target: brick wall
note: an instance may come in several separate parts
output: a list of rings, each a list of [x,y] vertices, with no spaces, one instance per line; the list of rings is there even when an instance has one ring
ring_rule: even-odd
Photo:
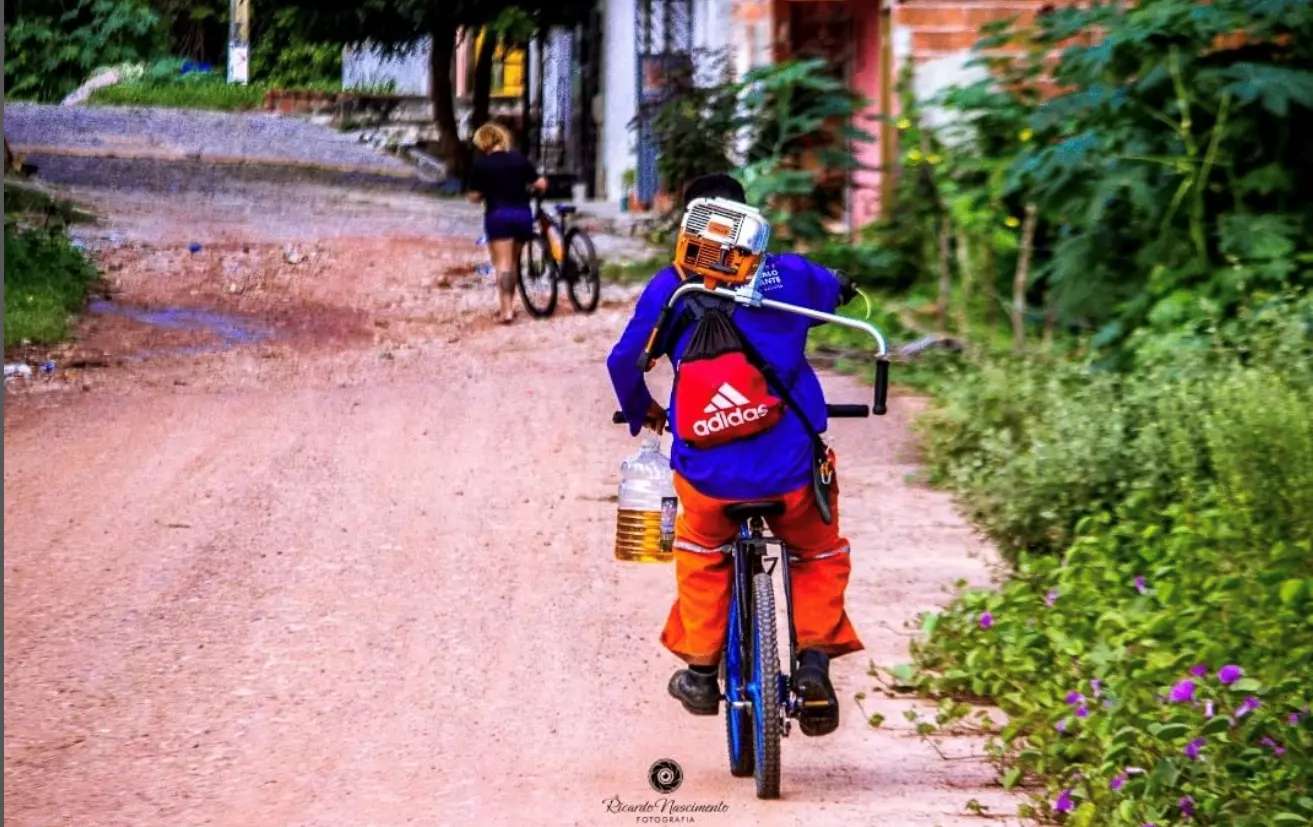
[[[1053,0],[959,0],[955,3],[944,0],[905,0],[892,6],[892,27],[901,33],[900,42],[917,63],[956,55],[969,50],[978,38],[980,27],[992,22],[1017,17],[1024,25],[1032,21],[1036,13],[1046,5],[1059,5]],[[899,63],[904,59],[905,54],[899,54]]]

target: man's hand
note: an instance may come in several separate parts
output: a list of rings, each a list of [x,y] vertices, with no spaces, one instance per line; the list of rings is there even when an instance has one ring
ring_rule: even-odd
[[[666,412],[658,402],[653,401],[650,406],[644,420],[644,427],[652,430],[659,435],[663,433],[667,422]]]
[[[834,273],[840,285],[839,298],[839,306],[845,305],[857,296],[857,287],[855,282],[846,274],[841,271],[835,270]]]

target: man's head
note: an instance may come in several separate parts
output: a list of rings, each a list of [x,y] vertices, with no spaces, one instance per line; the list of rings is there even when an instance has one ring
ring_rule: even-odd
[[[746,204],[746,196],[743,186],[729,174],[717,173],[700,176],[691,181],[685,188],[683,195],[683,205],[686,210],[693,200],[700,198],[721,198]]]

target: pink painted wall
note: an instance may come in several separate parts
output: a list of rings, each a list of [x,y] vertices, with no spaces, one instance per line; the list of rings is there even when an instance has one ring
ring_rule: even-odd
[[[851,82],[852,88],[868,99],[867,115],[880,115],[880,37],[879,24],[881,0],[848,0],[854,24],[855,51]],[[881,173],[876,169],[858,171],[854,177],[852,196],[851,229],[857,230],[879,217]],[[858,125],[876,137],[876,141],[856,144],[857,159],[869,167],[879,167],[881,159],[880,145],[884,132],[883,124],[876,121],[864,121]]]
[[[464,98],[472,92],[467,87],[467,74],[469,70],[470,51],[474,39],[477,35],[477,31],[463,30],[459,36],[455,57],[455,74],[454,93],[457,98]]]

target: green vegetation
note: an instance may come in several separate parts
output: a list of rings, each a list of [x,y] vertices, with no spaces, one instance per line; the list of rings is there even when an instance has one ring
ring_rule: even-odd
[[[1032,46],[1022,58],[981,57],[1004,82],[949,90],[936,101],[958,116],[954,130],[924,129],[919,102],[906,98],[899,129],[901,174],[892,219],[867,230],[865,241],[888,265],[877,283],[906,300],[934,297],[935,327],[968,339],[967,358],[944,370],[933,407],[919,424],[932,481],[950,488],[1003,552],[1011,575],[999,588],[964,591],[945,611],[924,615],[912,665],[894,670],[896,685],[940,699],[939,713],[917,729],[984,729],[1005,786],[1029,793],[1021,813],[1046,823],[1132,827],[1193,824],[1238,827],[1313,824],[1313,419],[1313,196],[1294,182],[1313,177],[1313,161],[1294,138],[1313,123],[1313,6],[1291,0],[1152,0],[1132,8],[1107,4],[1055,10],[1027,31],[994,26],[980,42],[981,55],[1010,39]],[[1066,47],[1051,74],[1062,86],[1056,97],[1039,95],[1040,60],[1072,35],[1096,31],[1097,40]],[[970,700],[989,699],[1008,716],[1006,726],[970,716]],[[999,324],[998,310],[1011,309],[1008,330]]]
[[[36,3],[34,11],[19,16],[5,28],[5,96],[7,100],[20,99],[50,102],[59,100],[75,90],[97,67],[154,58],[167,48],[167,39],[160,24],[162,19],[146,3],[133,0],[76,0],[68,3]]]
[[[727,71],[724,54],[706,51],[674,74],[674,83],[667,95],[638,116],[647,121],[660,151],[659,172],[664,191],[677,195],[691,178],[713,172],[732,172],[743,182],[749,202],[761,208],[775,226],[771,244],[778,250],[824,243],[829,239],[827,224],[841,210],[846,174],[860,167],[849,147],[852,141],[870,140],[872,136],[853,123],[866,102],[834,76],[824,60],[800,59],[755,68],[735,82]],[[736,136],[746,142],[742,156],[729,150]]]
[[[227,83],[224,76],[212,73],[190,72],[184,75],[168,69],[181,61],[165,61],[156,64],[151,70],[115,85],[98,89],[91,94],[90,102],[96,104],[126,106],[148,106],[236,111],[257,109],[261,107],[269,86],[257,83],[245,85]]]
[[[62,223],[55,222],[25,227],[10,211],[9,191],[7,187],[4,233],[4,344],[6,348],[27,342],[42,343],[58,341],[67,335],[70,318],[82,309],[89,286],[98,274],[81,252],[70,244]]]
[[[1108,825],[1183,824],[1192,808],[1192,823],[1244,827],[1313,823],[1313,721],[1307,711],[1313,699],[1313,417],[1313,302],[1306,293],[1247,312],[1207,350],[1185,348],[1148,360],[1131,373],[1116,375],[1060,360],[992,364],[957,375],[939,408],[922,423],[932,474],[958,491],[1012,563],[1013,577],[1000,589],[965,592],[947,611],[923,617],[924,638],[913,650],[922,671],[910,683],[943,700],[937,725],[960,726],[967,697],[987,697],[998,703],[1010,718],[990,746],[1009,786],[1025,780],[1034,799],[1025,809],[1043,818],[1066,812],[1067,823]],[[1239,682],[1219,681],[1218,671],[1231,665],[1244,671]]]

